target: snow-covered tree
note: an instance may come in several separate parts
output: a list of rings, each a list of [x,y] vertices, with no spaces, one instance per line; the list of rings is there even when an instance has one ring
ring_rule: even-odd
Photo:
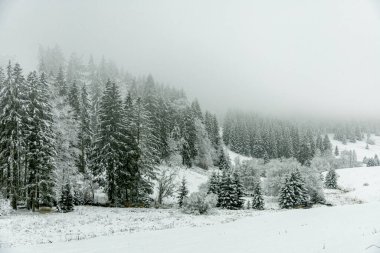
[[[183,178],[179,189],[178,200],[178,204],[180,208],[182,207],[184,200],[187,196],[189,192],[189,191],[187,187],[187,182],[184,176]]]
[[[62,212],[69,212],[74,210],[74,201],[73,196],[71,191],[71,187],[69,183],[67,183],[62,187],[61,196],[59,202],[59,207]]]
[[[337,180],[338,176],[335,170],[334,169],[330,169],[327,173],[325,179],[325,187],[329,189],[337,189],[338,185],[337,184]]]
[[[303,179],[299,171],[295,170],[288,175],[285,179],[284,183],[281,189],[279,197],[279,204],[281,208],[291,208],[300,207],[308,205],[309,198],[306,187],[305,187]]]
[[[251,204],[253,209],[262,210],[264,209],[264,200],[261,185],[259,178],[258,180],[256,180],[256,181],[253,193],[252,200],[252,204]]]

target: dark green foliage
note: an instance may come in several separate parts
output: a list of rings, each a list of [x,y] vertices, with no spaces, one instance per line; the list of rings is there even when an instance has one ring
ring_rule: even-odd
[[[339,150],[337,145],[335,148],[335,150],[334,155],[337,156],[339,156]]]
[[[325,187],[329,189],[337,189],[338,185],[337,184],[337,178],[338,176],[334,169],[330,169],[327,173],[325,179]]]
[[[282,208],[290,208],[303,207],[307,206],[309,201],[309,197],[302,178],[299,171],[295,170],[289,174],[286,178],[283,186],[280,191],[279,200],[279,206]]]
[[[262,210],[264,209],[264,200],[262,191],[261,184],[259,180],[258,179],[255,183],[252,200],[252,207],[253,209]]]
[[[68,96],[68,102],[71,107],[72,107],[74,118],[77,119],[80,117],[80,106],[79,91],[76,82],[73,82],[70,88]]]
[[[214,172],[213,172],[209,180],[208,187],[209,185],[208,192],[208,193],[212,193],[218,195],[220,191],[220,179],[218,174]]]
[[[183,178],[181,184],[180,189],[179,187],[178,204],[180,208],[181,208],[184,202],[184,200],[187,196],[189,192],[187,187],[187,183],[185,178]]]
[[[71,187],[69,183],[66,183],[62,188],[60,201],[59,202],[59,206],[62,212],[70,212],[74,210],[74,199],[71,191]]]
[[[239,175],[236,173],[231,174],[231,172],[224,170],[221,177],[219,189],[218,200],[218,206],[222,208],[231,209],[241,209],[243,206],[244,202],[242,198],[243,196],[243,188],[240,179]]]

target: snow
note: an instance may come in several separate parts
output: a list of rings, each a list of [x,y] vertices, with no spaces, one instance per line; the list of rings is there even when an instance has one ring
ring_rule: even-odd
[[[9,249],[6,253],[17,253],[30,252],[47,253],[54,252],[87,253],[120,252],[139,253],[143,252],[190,253],[196,252],[221,253],[260,252],[273,253],[282,252],[287,253],[322,252],[347,253],[352,252],[376,252],[373,246],[370,251],[365,250],[371,245],[380,242],[380,223],[378,217],[380,210],[380,202],[358,205],[350,205],[335,207],[325,207],[302,210],[289,210],[263,214],[259,216],[247,217],[231,223],[200,227],[186,227],[156,231],[145,231],[137,233],[126,233],[114,236],[102,237],[79,241],[72,241],[63,243],[47,244]]]
[[[345,145],[341,142],[333,139],[333,134],[330,134],[329,137],[332,144],[333,150],[334,152],[335,150],[335,146],[338,146],[339,153],[340,152],[344,150],[350,151],[348,150],[355,150],[357,155],[357,159],[361,162],[366,155],[367,159],[369,157],[374,157],[376,153],[379,157],[380,155],[380,136],[371,135],[371,139],[375,141],[375,145],[369,145],[369,149],[367,151],[366,146],[366,138],[362,141],[357,141],[354,143],[347,141],[347,144]]]
[[[246,156],[244,156],[232,151],[226,147],[228,151],[229,156],[232,164],[235,165],[237,160],[237,159],[241,162],[248,160],[250,160],[253,158]]]
[[[336,170],[339,176],[338,181],[338,185],[348,192],[344,194],[350,197],[356,199],[366,202],[380,201],[380,166],[375,167],[361,167],[346,169],[342,169]]]
[[[248,210],[231,211],[227,210],[215,210],[211,215],[205,216],[184,214],[178,209],[116,208],[111,208],[84,206],[75,207],[74,212],[66,213],[57,213],[43,214],[24,211],[12,216],[0,217],[0,249],[3,247],[10,247],[22,245],[43,244],[50,243],[65,242],[119,234],[128,234],[137,232],[169,229],[181,227],[192,227],[212,225],[234,221],[238,218],[262,214],[262,212],[252,212]]]

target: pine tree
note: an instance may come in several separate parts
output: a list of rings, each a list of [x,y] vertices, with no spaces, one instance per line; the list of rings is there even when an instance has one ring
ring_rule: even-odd
[[[338,185],[337,184],[337,178],[338,176],[334,169],[330,169],[326,175],[325,180],[325,187],[329,189],[337,189]]]
[[[28,115],[24,105],[28,90],[19,64],[14,64],[16,65],[12,68],[10,61],[7,67],[6,79],[3,83],[3,88],[0,94],[0,108],[2,108],[0,116],[0,168],[1,184],[4,188],[6,198],[11,198],[12,208],[17,210],[17,203],[20,194],[21,180],[20,176],[21,172],[21,161],[25,148],[25,142],[26,126]]]
[[[73,82],[70,88],[68,96],[68,101],[73,110],[73,114],[76,120],[77,119],[80,117],[80,106],[79,91],[75,81]]]
[[[240,177],[236,172],[232,174],[232,176],[233,200],[232,209],[240,209],[243,207],[244,201],[242,198],[243,196],[243,186],[240,179]]]
[[[56,87],[58,90],[58,94],[61,96],[67,96],[68,94],[68,89],[67,84],[64,78],[64,74],[63,69],[64,68],[60,67],[54,83]]]
[[[334,151],[335,156],[339,156],[339,153],[338,146],[335,147],[335,153]]]
[[[209,180],[209,184],[208,193],[212,193],[218,195],[219,195],[220,191],[220,182],[219,175],[217,173],[213,172]]]
[[[106,176],[105,181],[108,198],[111,205],[119,205],[123,201],[129,201],[129,195],[131,190],[130,183],[135,181],[135,177],[140,178],[140,172],[138,169],[138,161],[140,154],[136,141],[127,130],[123,106],[118,88],[115,83],[108,81],[106,85],[106,89],[102,98],[100,106],[100,124],[98,133],[96,137],[94,153],[95,158],[92,164],[95,175],[102,180],[103,171]],[[139,186],[134,185],[135,191],[139,191]]]
[[[234,189],[232,180],[230,175],[228,171],[223,171],[220,183],[220,192],[218,196],[218,206],[222,208],[230,209],[234,209],[234,204],[236,199],[234,195]]]
[[[80,114],[79,121],[78,144],[80,153],[78,159],[78,168],[79,172],[83,173],[87,172],[89,153],[90,155],[92,131],[90,124],[90,102],[88,98],[87,90],[83,85],[81,92]]]
[[[321,149],[322,153],[329,155],[331,155],[332,149],[332,145],[329,138],[327,134],[326,134],[323,140],[323,149],[322,151]]]
[[[184,200],[187,196],[189,192],[187,187],[187,183],[185,178],[183,178],[181,184],[179,191],[178,200],[178,204],[180,208],[182,207]]]
[[[59,203],[59,204],[61,211],[66,212],[70,212],[74,210],[74,199],[71,190],[71,185],[68,183],[66,183],[62,188],[61,193],[61,197]]]
[[[259,180],[258,179],[255,183],[252,200],[252,207],[253,209],[262,210],[264,209],[264,200],[262,192],[261,185]]]
[[[281,208],[292,208],[304,206],[308,204],[308,201],[309,197],[302,178],[299,171],[297,170],[296,170],[292,172],[285,178],[285,180],[284,184],[280,191],[279,200],[279,204]]]
[[[29,118],[30,122],[29,135],[27,139],[29,148],[28,155],[28,166],[29,178],[27,187],[29,196],[28,203],[28,208],[31,208],[33,211],[41,206],[45,206],[52,207],[55,200],[54,188],[55,184],[53,175],[54,171],[54,159],[55,153],[54,142],[54,134],[52,129],[53,119],[51,106],[49,103],[49,95],[48,87],[44,73],[37,80],[37,74],[34,72],[28,76],[28,83],[31,89],[29,97],[30,102],[29,109]]]

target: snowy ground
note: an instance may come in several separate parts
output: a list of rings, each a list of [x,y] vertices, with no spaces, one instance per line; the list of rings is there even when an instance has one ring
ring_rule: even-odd
[[[350,205],[334,207],[325,207],[302,210],[291,210],[268,213],[258,216],[242,218],[234,222],[194,228],[186,227],[156,231],[145,231],[137,233],[125,233],[113,236],[101,237],[86,240],[30,246],[8,249],[5,253],[37,252],[42,253],[59,252],[81,253],[92,252],[96,253],[111,252],[127,252],[131,253],[150,252],[182,253],[191,252],[225,253],[230,252],[238,253],[243,252],[287,252],[291,253],[320,252],[345,252],[378,252],[376,247],[366,248],[380,242],[380,223],[378,217],[380,210],[380,202],[358,205]]]

